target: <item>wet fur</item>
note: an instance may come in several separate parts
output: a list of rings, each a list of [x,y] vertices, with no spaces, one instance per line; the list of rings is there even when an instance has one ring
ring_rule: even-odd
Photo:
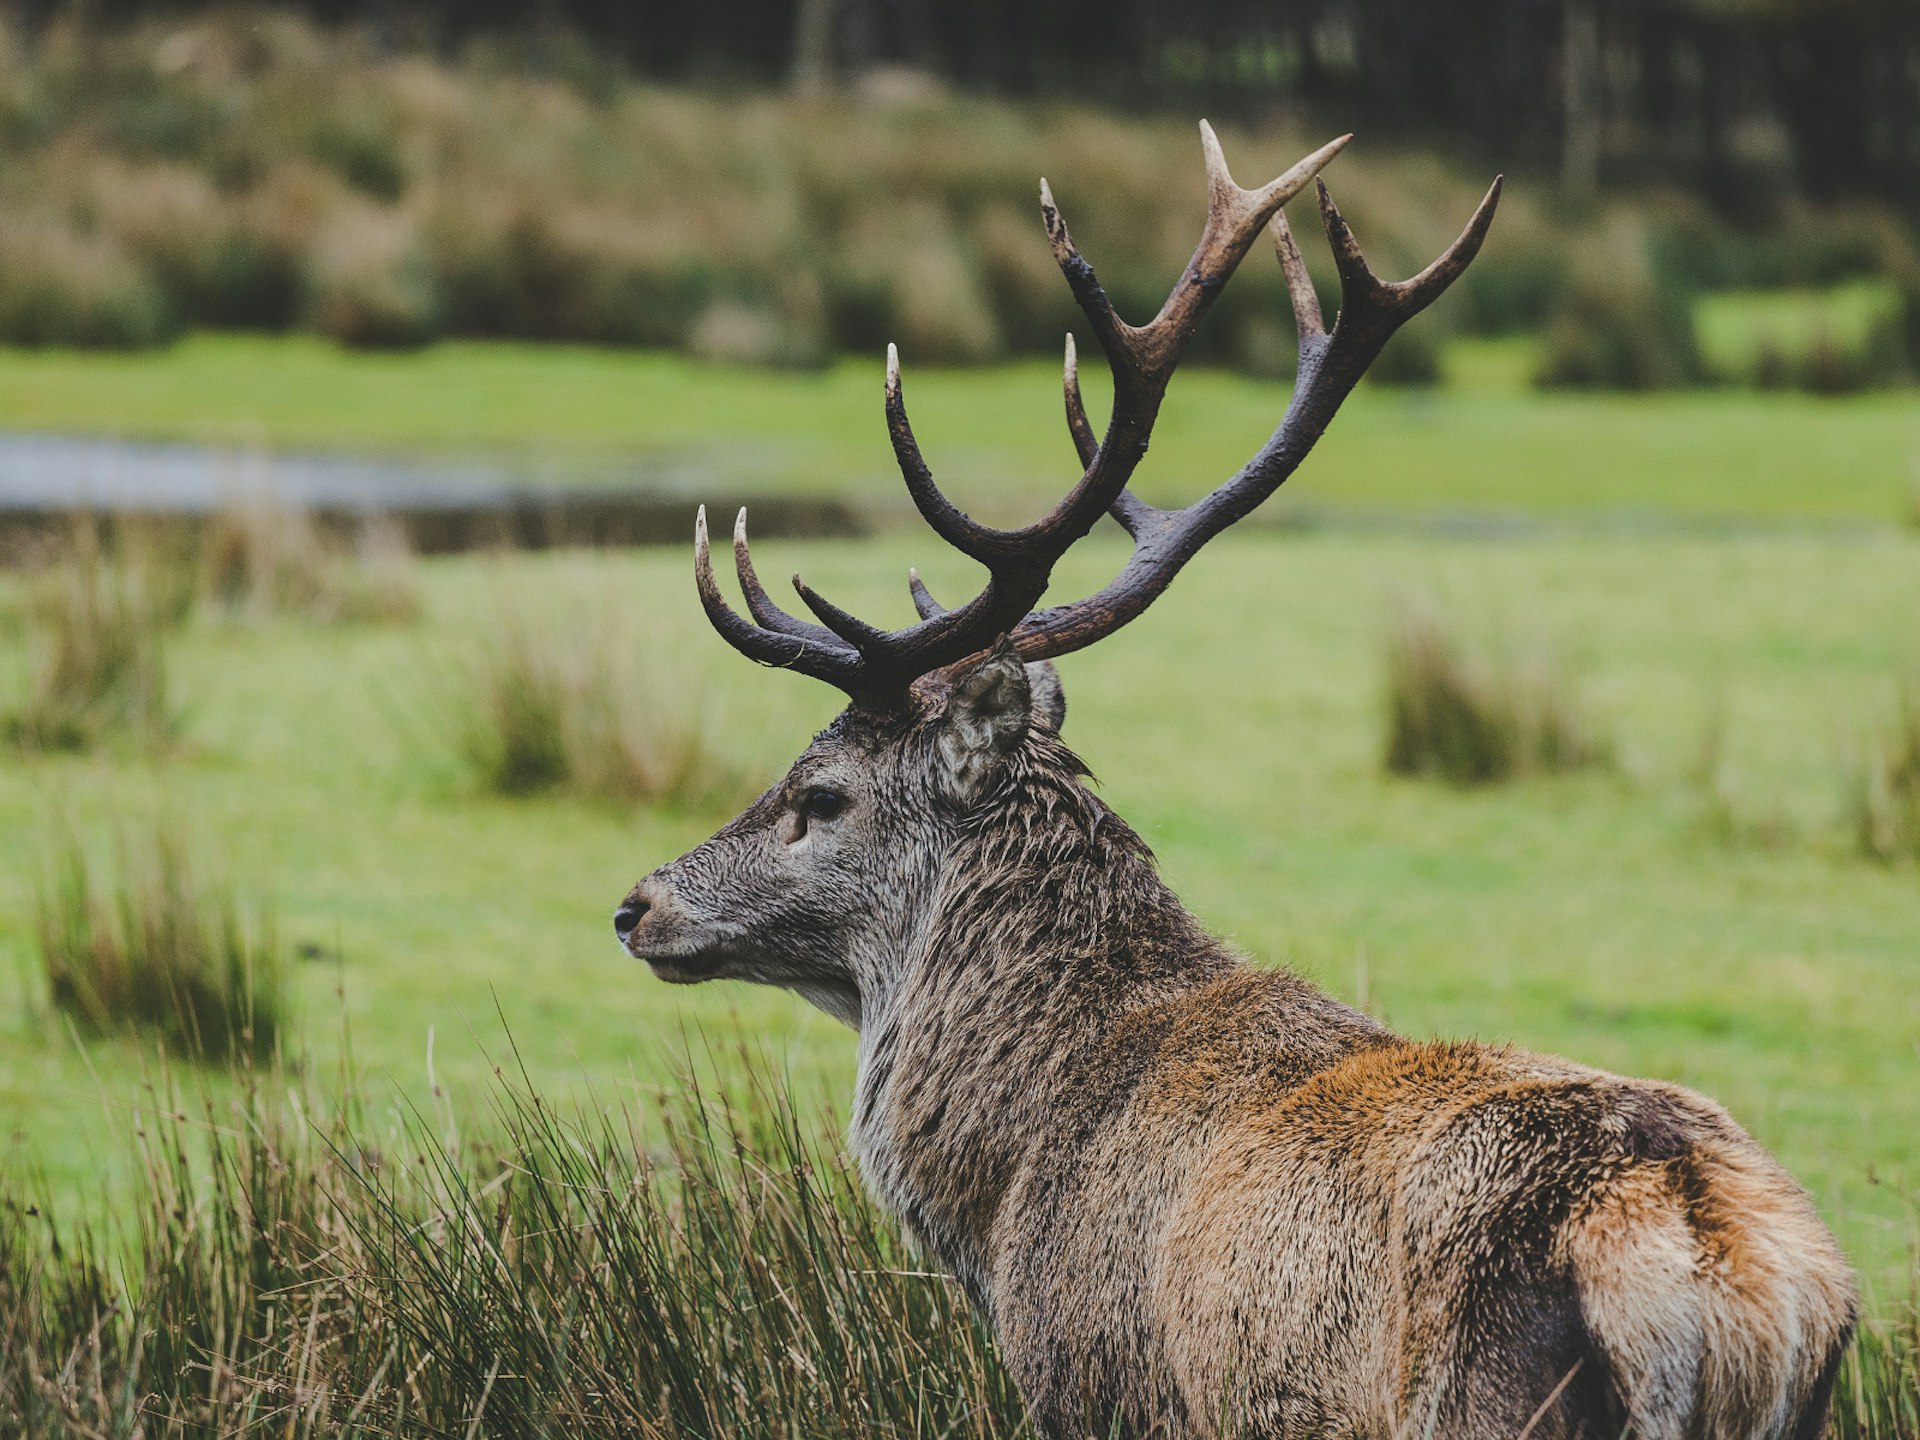
[[[917,810],[924,820],[887,884],[890,903],[849,963],[861,1040],[852,1138],[870,1187],[962,1283],[989,1320],[1043,1435],[1558,1437],[1815,1436],[1855,1310],[1849,1271],[1802,1190],[1712,1101],[1670,1084],[1631,1080],[1501,1046],[1408,1042],[1286,972],[1251,969],[1202,929],[1161,882],[1146,844],[1084,784],[1084,769],[1045,724],[1023,734],[980,795],[963,804],[918,790],[948,732],[935,705],[887,722],[847,715],[808,755],[856,752],[879,773],[887,810]],[[658,872],[686,888],[707,880],[695,853]]]

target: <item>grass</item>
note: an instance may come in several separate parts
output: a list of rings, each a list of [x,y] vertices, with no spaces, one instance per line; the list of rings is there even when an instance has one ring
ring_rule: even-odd
[[[577,795],[620,803],[663,803],[683,808],[745,800],[752,790],[741,783],[737,766],[707,739],[708,720],[698,690],[671,677],[663,656],[646,662],[647,637],[580,586],[567,593],[537,595],[503,572],[496,589],[491,619],[448,667],[442,691],[428,701],[427,727],[440,733],[471,778],[483,789],[505,796],[528,796],[565,787]]]
[[[127,1242],[117,1250],[75,1236],[13,1194],[0,1193],[0,1422],[46,1440],[134,1433],[275,1437],[510,1435],[737,1437],[741,1440],[895,1440],[938,1435],[984,1440],[1031,1436],[1015,1389],[953,1282],[933,1274],[865,1200],[845,1151],[807,1138],[829,1127],[797,1107],[785,1085],[750,1060],[751,1084],[729,1096],[685,1080],[677,1093],[600,1104],[583,1117],[555,1112],[518,1075],[492,1086],[494,1118],[486,1139],[461,1141],[420,1110],[370,1136],[352,1093],[325,1098],[280,1071],[263,1071],[230,1101],[155,1084],[156,1119],[139,1145],[139,1188],[122,1216]],[[1839,1376],[1836,1440],[1911,1440],[1920,1433],[1920,1334],[1911,1321],[1869,1327]],[[274,1097],[291,1087],[303,1098],[291,1112]]]
[[[610,1104],[583,1118],[559,1115],[519,1082],[496,1085],[489,1139],[452,1141],[426,1112],[381,1130],[377,1149],[342,1095],[331,1109],[305,1087],[311,1129],[271,1098],[297,1081],[263,1072],[236,1101],[203,1101],[205,1127],[177,1120],[192,1103],[163,1088],[169,1111],[141,1145],[140,1188],[124,1215],[136,1259],[124,1284],[114,1255],[54,1242],[47,1222],[0,1207],[0,1334],[26,1338],[0,1351],[0,1420],[49,1437],[131,1432],[137,1418],[170,1434],[876,1437],[1025,1435],[1018,1398],[955,1286],[932,1276],[864,1203],[845,1154],[812,1143],[821,1117],[798,1114],[777,1084],[733,1103],[695,1090]]]
[[[149,744],[164,738],[174,722],[167,695],[166,635],[191,606],[191,592],[179,586],[179,567],[157,539],[144,547],[134,535],[123,536],[109,549],[94,525],[78,521],[45,567],[32,575],[21,609],[24,665],[12,677],[18,696],[0,719],[0,730],[15,746],[28,750],[81,750],[119,733]]]
[[[881,354],[819,372],[791,375],[695,364],[664,353],[454,342],[409,355],[353,355],[313,340],[204,335],[157,354],[122,356],[0,350],[0,427],[190,441],[243,449],[322,449],[423,456],[488,456],[537,479],[616,480],[719,500],[769,494],[845,495],[904,517],[910,513],[886,448],[880,406]],[[1446,361],[1455,383],[1432,393],[1361,387],[1278,507],[1313,499],[1354,508],[1510,509],[1553,514],[1621,513],[1895,520],[1905,515],[1920,441],[1920,413],[1904,393],[1833,399],[1726,391],[1645,397],[1527,394],[1528,345],[1504,341],[1456,343]],[[957,501],[989,517],[1026,517],[1072,473],[1072,452],[1060,420],[1058,366],[1039,362],[960,372],[920,368],[906,351],[906,382],[916,428],[935,470]],[[1148,499],[1180,502],[1233,473],[1279,421],[1286,385],[1200,369],[1178,377],[1138,484]],[[1104,378],[1088,374],[1089,405],[1102,414]]]
[[[1874,740],[1869,754],[1853,775],[1848,800],[1853,827],[1861,853],[1882,861],[1920,860],[1920,680],[1910,679],[1902,684],[1890,721]]]
[[[1468,785],[1506,781],[1527,773],[1564,773],[1604,764],[1611,758],[1611,744],[1585,710],[1561,660],[1543,652],[1526,668],[1468,653],[1430,602],[1405,606],[1388,634],[1386,661],[1388,727],[1385,760],[1388,771],[1402,775],[1437,774],[1454,783]]]
[[[191,866],[188,839],[162,821],[137,860],[122,846],[117,884],[103,885],[100,872],[77,841],[68,841],[36,906],[35,925],[48,995],[53,1007],[90,1034],[103,1037],[134,1030],[152,1034],[181,1056],[218,1062],[271,1054],[283,1025],[281,960],[269,927],[248,927],[231,892],[198,884]]]
[[[1920,930],[1914,874],[1861,861],[1836,800],[1852,720],[1879,712],[1912,638],[1914,542],[1892,530],[1860,536],[1693,539],[1600,534],[1444,543],[1402,536],[1227,536],[1138,625],[1062,666],[1072,701],[1068,733],[1202,918],[1264,963],[1286,962],[1413,1034],[1480,1035],[1698,1086],[1725,1103],[1808,1184],[1884,1308],[1904,1296],[1914,1217],[1920,999],[1908,981]],[[196,701],[173,759],[53,757],[0,770],[0,952],[25,979],[0,993],[0,1168],[40,1172],[74,1209],[133,1183],[111,1133],[142,1109],[137,1046],[101,1040],[82,1058],[45,1011],[30,920],[52,799],[84,834],[169,800],[196,834],[229,838],[236,885],[271,897],[290,954],[291,1049],[313,1071],[392,1080],[397,1095],[471,1115],[484,1105],[499,1007],[539,1088],[564,1104],[584,1079],[623,1095],[670,1072],[682,1029],[760,1036],[806,1085],[845,1095],[854,1056],[848,1032],[790,996],[743,988],[658,986],[613,947],[610,911],[638,876],[707,836],[726,810],[557,796],[535,804],[476,793],[392,722],[418,701],[434,656],[467,645],[502,584],[496,560],[422,561],[423,616],[418,628],[333,627],[271,617],[247,627],[196,624],[174,640],[174,675]],[[1520,616],[1573,648],[1619,743],[1617,771],[1465,792],[1383,776],[1378,642],[1390,598],[1412,586],[1434,594],[1471,634]],[[695,605],[686,554],[518,557],[516,580],[638,618],[651,654],[711,699],[711,746],[769,784],[835,707],[826,687],[749,666],[710,634]],[[916,562],[938,593],[961,591],[967,568],[929,541],[764,547],[763,574],[793,567],[858,611],[895,623],[910,613],[901,574]],[[1724,750],[1751,804],[1781,818],[1783,844],[1720,843],[1703,834],[1693,773],[1705,714],[1726,707]],[[1096,540],[1061,566],[1061,594],[1092,589],[1120,563],[1116,545]]]

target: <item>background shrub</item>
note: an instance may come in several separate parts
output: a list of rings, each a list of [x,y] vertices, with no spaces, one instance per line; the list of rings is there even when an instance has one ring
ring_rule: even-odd
[[[148,348],[171,341],[179,331],[178,314],[161,284],[108,237],[78,233],[57,222],[0,219],[0,343],[34,347],[57,346],[126,349]]]
[[[1398,331],[1389,341],[1365,376],[1369,383],[1391,387],[1432,387],[1442,380],[1442,360],[1443,336],[1437,336],[1432,326],[1407,326]]]
[[[732,363],[803,365],[897,341],[915,363],[975,363],[1014,353],[1053,354],[1078,315],[1051,259],[1032,204],[1036,177],[1046,172],[1122,315],[1141,321],[1157,309],[1194,245],[1203,197],[1190,124],[1120,118],[1085,107],[992,102],[894,75],[819,98],[640,84],[557,28],[542,29],[507,61],[499,45],[477,42],[456,55],[419,46],[406,27],[321,29],[287,12],[245,9],[100,28],[70,16],[0,46],[0,113],[11,148],[0,203],[0,343],[132,346],[164,343],[182,324],[309,329],[352,345],[403,348],[449,333],[665,346]],[[1775,203],[1761,221],[1736,223],[1689,198],[1649,190],[1597,217],[1556,211],[1545,187],[1512,185],[1487,248],[1432,321],[1389,348],[1378,375],[1424,384],[1436,335],[1548,330],[1546,383],[1643,388],[1698,381],[1685,312],[1703,290],[1889,278],[1920,296],[1913,242],[1891,208]],[[1403,148],[1336,171],[1333,186],[1384,274],[1409,274],[1451,239],[1482,181]],[[1193,360],[1283,376],[1293,367],[1289,312],[1277,267],[1255,256],[1194,341]],[[1244,177],[1289,162],[1320,137],[1264,126],[1224,137]],[[1885,384],[1900,373],[1877,360],[1856,376],[1851,357],[1788,383]],[[1911,300],[1895,331],[1910,362],[1920,300]],[[1309,262],[1332,291],[1323,248],[1307,242]],[[1308,201],[1293,218],[1303,234],[1316,228]]]
[[[355,208],[331,220],[315,239],[311,270],[306,284],[306,302],[314,329],[348,346],[387,349],[421,346],[440,332],[441,308],[435,279],[427,254],[411,221],[399,213],[368,208]]]
[[[1687,274],[1661,262],[1666,256],[1643,218],[1615,210],[1585,231],[1567,253],[1568,274],[1546,317],[1542,353],[1534,380],[1545,387],[1647,390],[1670,388],[1695,382],[1704,374],[1693,323],[1695,291]]]

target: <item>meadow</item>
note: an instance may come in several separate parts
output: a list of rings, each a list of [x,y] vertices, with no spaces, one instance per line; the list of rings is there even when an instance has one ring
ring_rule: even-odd
[[[1916,873],[1854,854],[1843,808],[1850,757],[1892,714],[1896,676],[1913,661],[1914,541],[1889,533],[1857,538],[1644,539],[1597,535],[1438,543],[1395,537],[1257,535],[1225,541],[1144,624],[1063,666],[1073,707],[1068,734],[1199,913],[1262,963],[1288,963],[1413,1033],[1499,1038],[1698,1086],[1721,1098],[1810,1184],[1885,1301],[1896,1299],[1911,1237],[1919,1005],[1908,974],[1920,930]],[[29,916],[65,833],[104,852],[159,814],[184,827],[244,897],[269,902],[296,961],[293,1054],[316,1075],[352,1068],[415,1097],[436,1090],[478,1109],[507,1032],[542,1088],[635,1084],[670,1074],[690,1037],[757,1036],[815,1093],[845,1094],[852,1037],[792,998],[734,988],[668,990],[622,957],[607,934],[612,907],[636,876],[698,840],[777,768],[835,708],[821,686],[751,669],[703,630],[682,554],[477,557],[425,564],[425,617],[412,628],[202,620],[175,644],[171,673],[185,721],[170,750],[10,761],[0,785],[10,1041],[0,1066],[10,1172],[41,1171],[59,1194],[86,1195],[118,1155],[151,1057],[137,1041],[74,1042],[44,1003]],[[732,794],[691,812],[581,798],[492,798],[462,776],[437,717],[464,695],[453,660],[497,635],[503,606],[551,607],[610,652],[643,645],[660,706],[698,704],[729,766]],[[1620,751],[1614,771],[1474,791],[1383,774],[1382,635],[1401,595],[1438,595],[1468,633],[1518,649],[1543,640],[1570,655]],[[886,542],[770,546],[766,566],[790,564],[875,615],[901,612],[908,561],[953,591],[966,580],[933,546]],[[1074,556],[1062,588],[1090,586],[1121,558],[1107,542]]]
[[[1920,426],[1909,394],[1828,400],[1719,391],[1653,398],[1537,396],[1510,382],[1524,367],[1505,343],[1454,346],[1454,384],[1418,394],[1364,386],[1282,504],[1308,525],[1250,525],[1218,542],[1138,625],[1061,665],[1071,703],[1066,733],[1196,912],[1260,964],[1287,964],[1409,1034],[1491,1038],[1695,1086],[1723,1102],[1806,1183],[1860,1270],[1875,1316],[1911,1304],[1920,1192],[1913,1136],[1920,1131],[1920,863],[1863,855],[1852,806],[1860,773],[1920,665],[1920,534],[1906,525]],[[166,1216],[216,1227],[237,1201],[218,1186],[282,1174],[356,1186],[361,1151],[413,1155],[405,1174],[476,1227],[494,1223],[493,1190],[434,1167],[503,1144],[591,1209],[596,1181],[563,1158],[634,1146],[666,1169],[732,1143],[727,1132],[686,1149],[715,1092],[774,1081],[792,1092],[795,1144],[829,1143],[847,1109],[852,1035],[793,997],[736,987],[667,988],[614,947],[610,913],[635,878],[701,839],[767,782],[836,709],[825,686],[749,666],[707,631],[685,551],[481,554],[415,562],[417,602],[388,614],[202,603],[166,643],[170,725],[72,754],[7,749],[0,774],[0,1160],[6,1204],[35,1204],[111,1256],[186,1244]],[[138,358],[0,351],[0,425],[271,448],[333,448],[418,456],[518,454],[532,479],[633,479],[673,468],[690,506],[782,490],[855,496],[877,521],[872,539],[756,545],[762,575],[794,570],[857,612],[900,623],[910,563],[943,595],[965,588],[970,568],[903,519],[879,421],[877,366],[767,376],[642,354],[453,343],[399,356],[348,356],[308,341],[200,336]],[[83,1034],[50,1000],[35,920],[71,843],[109,876],[158,828],[189,843],[198,868],[270,925],[288,965],[279,1067],[202,1070],[139,1036]],[[952,1366],[962,1433],[1002,1434],[968,1406],[1005,1404],[1005,1381],[941,1293],[827,1279],[855,1261],[876,1277],[913,1268],[880,1231],[824,1245],[806,1236],[808,1159],[762,1119],[739,1163],[758,1199],[724,1236],[644,1264],[717,1264],[728,1245],[771,1245],[829,1292],[797,1332],[733,1331],[726,1352],[648,1360],[713,1434],[732,1422],[696,1404],[702,1365],[741,1366],[720,1405],[749,1405],[753,1345],[814,1347],[875,1305],[926,1348],[831,1362],[875,1385]],[[1387,640],[1412,608],[1490,658],[1549,657],[1606,743],[1606,764],[1473,787],[1388,772]],[[621,705],[699,739],[700,781],[620,798],[566,785],[502,796],[462,756],[488,659],[525,641],[617,676]],[[926,453],[963,504],[1011,518],[1058,490],[1069,458],[1051,366],[1023,365],[907,378]],[[1177,384],[1142,488],[1167,500],[1221,479],[1273,422],[1277,386],[1202,370]],[[0,574],[0,691],[24,684],[32,576]],[[516,1401],[477,1360],[432,1401],[447,1415],[543,1402],[534,1378]],[[1099,533],[1060,567],[1060,595],[1101,585],[1124,558],[1117,536]],[[754,1433],[921,1433],[905,1413],[750,1427]],[[760,1273],[737,1267],[699,1281],[758,1316]],[[168,1145],[226,1155],[210,1188],[167,1168]],[[269,1267],[257,1275],[269,1372],[282,1326]],[[452,1284],[440,1321],[481,1326],[468,1283]],[[388,1353],[376,1346],[342,1367],[374,1392]],[[330,1299],[327,1323],[350,1337],[360,1312]],[[490,1329],[475,1356],[531,1343]],[[316,1221],[322,1259],[342,1237]]]

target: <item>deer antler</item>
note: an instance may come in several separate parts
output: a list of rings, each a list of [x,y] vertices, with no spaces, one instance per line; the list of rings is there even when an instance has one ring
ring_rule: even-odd
[[[1073,339],[1068,336],[1064,380],[1067,421],[1084,469],[1081,478],[1045,517],[1021,529],[1001,530],[976,522],[943,496],[921,454],[905,409],[896,349],[888,347],[885,408],[892,445],[910,496],[936,535],[989,570],[986,586],[963,606],[942,609],[913,574],[910,582],[921,621],[900,631],[881,631],[833,604],[794,577],[796,591],[819,624],[789,616],[769,599],[751,564],[742,510],[734,532],[736,568],[751,622],[727,606],[713,577],[704,507],[696,523],[696,577],[703,608],[722,636],[751,659],[828,680],[870,710],[898,705],[915,679],[978,653],[1003,634],[1030,660],[1067,653],[1111,633],[1144,610],[1206,541],[1249,512],[1293,472],[1393,331],[1442,292],[1472,259],[1486,233],[1499,189],[1498,179],[1458,241],[1412,281],[1393,285],[1374,277],[1322,184],[1321,208],[1342,281],[1342,308],[1331,334],[1325,330],[1310,279],[1279,211],[1352,137],[1336,139],[1256,191],[1235,184],[1210,125],[1200,126],[1209,185],[1209,208],[1203,234],[1182,277],[1152,321],[1136,327],[1121,319],[1067,231],[1046,181],[1041,182],[1042,216],[1057,260],[1107,359],[1115,389],[1106,435],[1097,441],[1080,397]],[[1168,384],[1206,310],[1270,221],[1289,286],[1299,331],[1300,365],[1293,399],[1278,431],[1247,467],[1216,491],[1182,510],[1164,512],[1137,499],[1125,488],[1146,449]],[[1098,594],[1070,605],[1035,611],[1057,560],[1108,511],[1135,537],[1136,550],[1118,577]]]
[[[1441,256],[1408,282],[1385,282],[1375,276],[1323,182],[1316,182],[1322,220],[1335,256],[1341,287],[1341,305],[1332,332],[1326,330],[1316,292],[1284,216],[1275,215],[1271,228],[1295,313],[1299,360],[1294,394],[1279,428],[1242,470],[1212,493],[1179,510],[1161,510],[1123,491],[1110,510],[1135,541],[1134,553],[1115,580],[1091,598],[1031,613],[1012,635],[1017,652],[1031,660],[1081,649],[1138,617],[1203,545],[1263,503],[1299,466],[1364,373],[1399,327],[1438,298],[1477,255],[1492,221],[1503,181],[1497,176],[1463,231]],[[1084,459],[1091,433],[1080,398],[1072,343],[1068,342],[1064,388],[1070,433]]]

